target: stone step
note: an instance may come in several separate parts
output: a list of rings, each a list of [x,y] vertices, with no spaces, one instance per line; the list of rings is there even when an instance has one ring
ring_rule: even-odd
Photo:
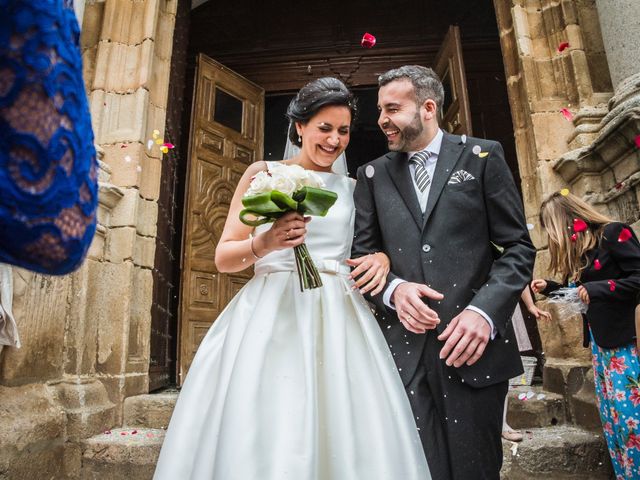
[[[178,390],[168,390],[162,392],[133,396],[125,399],[124,404],[124,414],[123,425],[127,427],[132,427],[153,428],[158,429],[167,427],[178,397]]]
[[[518,443],[503,441],[504,457],[504,463],[501,475],[502,480],[527,480],[536,479],[559,480],[609,480],[614,478],[607,448],[603,436],[574,426],[564,425],[552,427],[531,429],[526,431],[522,442]]]
[[[165,430],[141,428],[136,429],[126,428],[117,428],[87,439],[82,442],[82,455],[81,478],[85,480],[146,480],[152,478],[165,434]]]
[[[507,422],[513,429],[524,429],[554,426],[567,423],[565,403],[563,396],[558,394],[545,391],[542,386],[518,386],[509,388],[508,397],[508,403]],[[525,394],[526,398],[520,398]]]

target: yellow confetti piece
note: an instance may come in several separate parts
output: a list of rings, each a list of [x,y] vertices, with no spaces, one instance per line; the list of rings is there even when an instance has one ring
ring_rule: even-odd
[[[169,152],[168,151],[169,149],[165,146],[161,146],[163,147],[160,147],[161,152],[165,154]]]
[[[158,138],[159,134],[160,134],[159,130],[155,129],[153,132],[153,139]]]
[[[160,145],[164,143],[163,139],[158,138],[158,139],[155,140],[155,143],[158,145]]]
[[[487,152],[481,152],[477,155],[481,158],[482,158],[486,157],[489,153]]]
[[[562,196],[566,196],[570,193],[569,189],[565,188],[561,190],[560,193]]]

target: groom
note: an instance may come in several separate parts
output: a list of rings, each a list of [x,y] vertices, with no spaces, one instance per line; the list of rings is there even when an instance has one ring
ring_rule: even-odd
[[[413,410],[433,480],[498,480],[502,461],[501,433],[503,408],[509,380],[523,371],[510,319],[522,290],[531,278],[535,252],[528,234],[520,198],[498,142],[445,133],[437,125],[444,98],[443,86],[433,70],[419,66],[404,66],[379,76],[379,125],[387,138],[390,153],[359,168],[355,193],[356,219],[352,258],[359,258],[376,251],[384,251],[392,261],[386,291],[369,299],[376,304],[376,315],[391,348]]]

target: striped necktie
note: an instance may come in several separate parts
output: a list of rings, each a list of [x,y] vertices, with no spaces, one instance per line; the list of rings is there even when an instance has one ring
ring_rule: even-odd
[[[416,153],[410,158],[410,162],[415,166],[415,180],[416,184],[421,192],[424,192],[431,182],[431,179],[427,170],[427,162],[430,156],[430,152],[426,151],[421,151]]]

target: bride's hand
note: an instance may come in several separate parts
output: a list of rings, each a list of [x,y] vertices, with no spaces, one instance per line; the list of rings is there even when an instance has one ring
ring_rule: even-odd
[[[383,289],[386,283],[386,279],[390,269],[390,261],[386,254],[378,252],[355,259],[348,259],[345,263],[355,268],[351,273],[350,278],[356,280],[355,285],[363,294],[371,291],[372,296],[379,294]]]
[[[304,242],[306,234],[306,224],[310,219],[310,217],[304,217],[296,212],[288,212],[273,223],[272,227],[268,231],[263,234],[264,236],[262,240],[264,249],[268,252],[290,248],[300,245]]]

